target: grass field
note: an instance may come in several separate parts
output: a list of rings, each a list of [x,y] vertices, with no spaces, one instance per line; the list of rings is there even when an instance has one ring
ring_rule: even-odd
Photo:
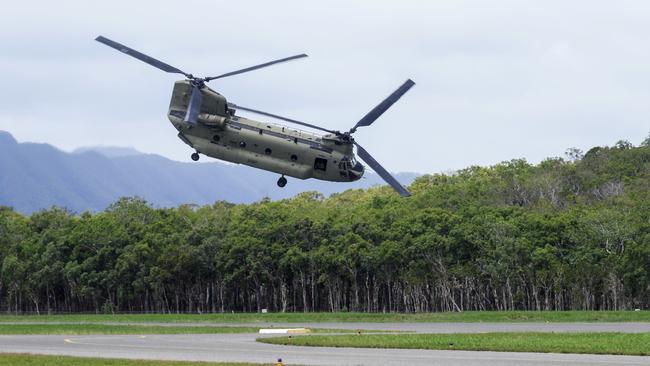
[[[260,338],[260,342],[286,345],[340,347],[386,348],[449,350],[463,350],[517,352],[572,353],[631,355],[650,355],[650,333],[629,334],[625,333],[481,333],[479,334],[414,334],[392,335],[348,335],[332,336],[316,335],[312,336]]]
[[[263,364],[235,363],[220,363],[198,362],[157,361],[113,359],[88,358],[61,356],[47,356],[20,354],[0,354],[0,366],[87,366],[181,366],[259,366]]]
[[[200,322],[223,323],[247,323],[270,322],[295,323],[316,322],[650,322],[650,311],[565,311],[561,312],[549,311],[515,311],[499,312],[466,312],[460,313],[454,312],[410,314],[396,313],[356,313],[352,312],[340,313],[270,313],[266,314],[256,313],[196,314],[118,314],[114,315],[92,314],[50,315],[0,315],[0,323],[5,322],[78,322],[82,323],[121,322],[129,323],[146,322],[158,322],[181,323]]]

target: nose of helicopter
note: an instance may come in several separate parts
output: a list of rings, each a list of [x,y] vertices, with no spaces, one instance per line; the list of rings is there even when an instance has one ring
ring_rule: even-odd
[[[347,172],[349,172],[348,176],[349,176],[350,181],[354,181],[358,180],[363,176],[365,168],[364,167],[360,162],[356,162],[356,164]]]

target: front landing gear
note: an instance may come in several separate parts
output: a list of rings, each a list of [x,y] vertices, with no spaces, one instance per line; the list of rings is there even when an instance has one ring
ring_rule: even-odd
[[[194,152],[196,153],[192,153],[191,155],[191,159],[194,161],[198,161],[200,157],[198,153]]]
[[[287,182],[287,179],[283,176],[282,176],[278,179],[277,184],[278,186],[282,188],[286,186]]]

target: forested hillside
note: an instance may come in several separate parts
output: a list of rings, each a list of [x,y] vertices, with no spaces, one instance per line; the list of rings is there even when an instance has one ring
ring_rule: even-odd
[[[136,196],[144,198],[154,207],[173,207],[189,202],[203,205],[225,198],[234,203],[251,203],[266,197],[277,199],[287,198],[308,190],[317,190],[326,195],[352,188],[366,188],[383,183],[383,179],[371,172],[366,173],[364,178],[355,182],[343,183],[326,182],[313,179],[303,180],[290,178],[286,187],[281,189],[276,186],[277,174],[241,165],[226,164],[204,156],[202,163],[187,163],[174,161],[158,155],[144,154],[132,149],[109,147],[79,148],[73,153],[67,153],[47,144],[19,143],[7,132],[0,131],[0,205],[11,206],[18,212],[28,214],[54,206],[65,207],[75,213],[87,211],[101,211],[121,197]],[[417,174],[399,172],[396,176],[401,182],[411,183]]]
[[[647,308],[650,304],[650,138],[637,148],[623,140],[612,147],[596,147],[584,154],[573,148],[565,159],[551,158],[535,166],[519,159],[488,167],[472,167],[449,175],[423,175],[410,186],[413,196],[404,200],[387,187],[348,191],[325,198],[317,193],[303,193],[291,199],[234,205],[223,201],[203,207],[189,206],[154,209],[138,198],[123,198],[101,213],[74,216],[61,209],[51,209],[24,216],[7,207],[0,211],[0,309],[11,312],[83,311],[192,312],[257,311],[265,307],[273,311],[425,311],[539,309],[618,309]]]

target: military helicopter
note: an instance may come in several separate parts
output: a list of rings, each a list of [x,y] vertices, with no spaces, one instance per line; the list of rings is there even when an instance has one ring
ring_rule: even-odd
[[[370,125],[377,119],[415,84],[410,78],[378,105],[357,122],[349,131],[343,132],[331,130],[312,124],[241,106],[228,102],[225,97],[208,87],[206,83],[213,80],[240,74],[284,62],[306,57],[302,54],[272,61],[211,77],[197,77],[131,48],[99,35],[95,40],[168,73],[176,73],[184,75],[186,79],[175,82],[168,111],[168,119],[179,132],[178,137],[196,151],[190,155],[193,161],[198,161],[201,154],[227,161],[246,165],[280,174],[277,185],[283,188],[287,183],[286,176],[302,179],[314,178],[327,181],[348,182],[359,180],[364,174],[364,166],[356,160],[352,145],[357,147],[357,155],[402,196],[410,196],[409,192],[362,147],[352,137],[357,128]],[[322,131],[328,134],[321,135],[278,124],[259,122],[236,115],[238,109]]]

